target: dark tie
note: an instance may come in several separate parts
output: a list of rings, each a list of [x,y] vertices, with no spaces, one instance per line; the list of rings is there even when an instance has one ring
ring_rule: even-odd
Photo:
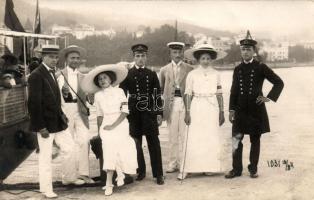
[[[57,79],[55,74],[55,70],[54,69],[50,69],[49,71],[53,76],[55,83],[58,85]]]

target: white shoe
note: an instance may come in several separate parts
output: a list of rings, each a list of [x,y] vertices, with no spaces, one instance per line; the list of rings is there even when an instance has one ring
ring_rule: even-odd
[[[124,179],[119,178],[118,180],[117,178],[117,186],[120,187],[124,185],[125,184]]]
[[[187,176],[189,174],[185,173],[181,173],[181,171],[178,175],[177,179],[182,180],[184,180]]]
[[[112,195],[113,191],[113,185],[109,186],[106,186],[102,187],[102,190],[105,190],[105,196],[109,196]]]
[[[170,166],[166,171],[166,173],[173,173],[179,170],[177,169],[179,168],[172,167],[174,168],[170,168]]]
[[[90,177],[81,175],[81,176],[78,177],[78,179],[82,180],[87,184],[92,184],[96,182],[92,179]]]
[[[58,196],[56,193],[52,192],[46,192],[48,193],[43,193],[43,195],[47,198],[57,198]]]
[[[121,175],[118,175],[116,179],[117,185],[119,187],[124,185],[125,184],[124,181],[125,175],[123,174],[119,174]]]
[[[62,184],[65,185],[81,185],[85,184],[85,181],[80,179],[76,179],[76,180],[72,182],[68,181],[62,181]]]

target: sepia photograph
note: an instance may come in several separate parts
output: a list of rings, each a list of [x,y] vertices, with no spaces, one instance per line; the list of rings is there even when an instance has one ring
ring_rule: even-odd
[[[39,200],[43,199],[78,200],[99,200],[103,199],[124,200],[217,200],[314,200],[314,194],[314,95],[314,1],[309,0],[85,0],[0,0],[0,200]]]

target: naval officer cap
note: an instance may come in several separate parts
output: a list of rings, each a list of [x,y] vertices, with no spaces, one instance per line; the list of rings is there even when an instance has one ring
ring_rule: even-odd
[[[247,32],[246,38],[242,40],[240,40],[240,46],[251,46],[255,47],[255,46],[257,43],[257,41],[253,40],[249,30]]]
[[[146,53],[148,50],[148,46],[144,44],[136,44],[132,46],[131,49],[135,54],[135,52],[139,52],[144,53],[142,52]]]
[[[185,46],[185,44],[181,42],[170,42],[166,45],[171,49],[175,49],[182,50]]]

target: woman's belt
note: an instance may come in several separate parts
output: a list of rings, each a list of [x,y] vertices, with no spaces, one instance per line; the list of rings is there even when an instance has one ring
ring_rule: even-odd
[[[216,93],[200,94],[202,93],[193,93],[193,97],[201,97],[199,98],[204,97],[202,98],[215,97],[216,95]]]

